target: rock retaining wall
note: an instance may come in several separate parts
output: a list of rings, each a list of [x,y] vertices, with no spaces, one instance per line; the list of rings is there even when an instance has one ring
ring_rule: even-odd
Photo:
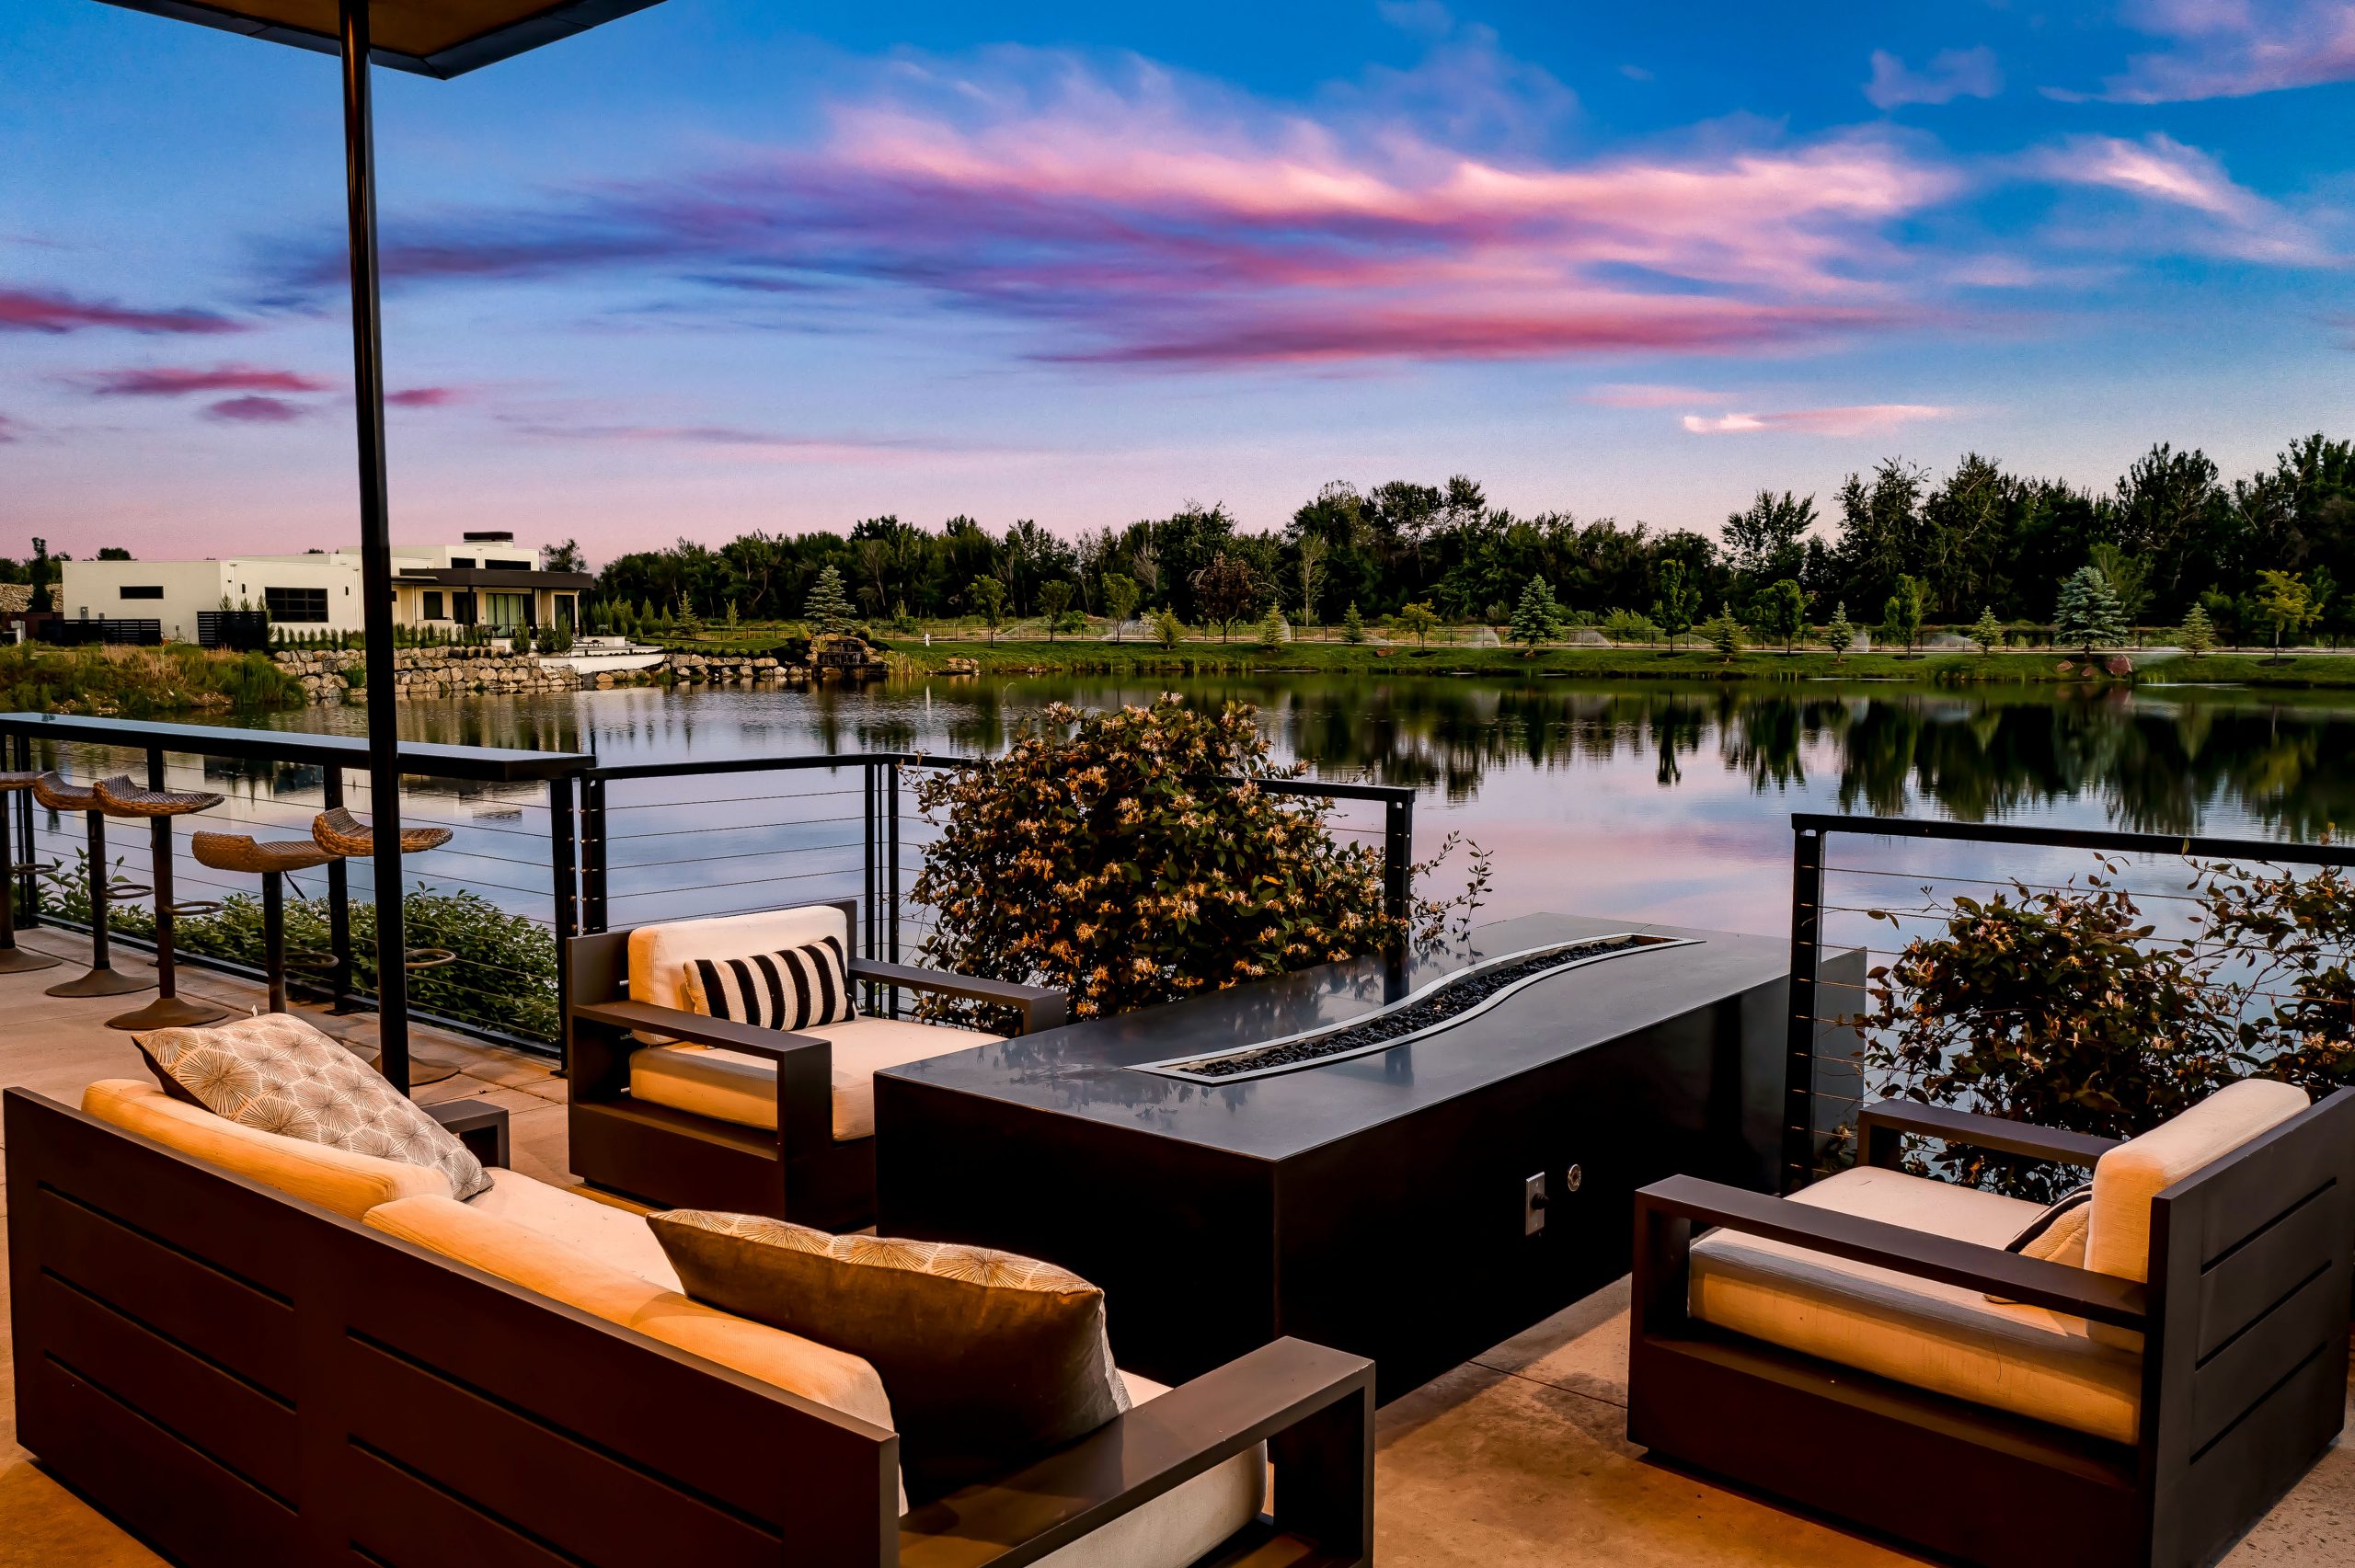
[[[446,646],[396,649],[396,694],[399,698],[488,694],[527,694],[661,683],[713,684],[803,683],[811,678],[809,668],[782,664],[775,658],[670,652],[661,664],[648,670],[579,676],[566,665],[544,663],[538,655],[502,652],[488,647]],[[355,692],[354,677],[364,660],[362,652],[287,648],[270,655],[280,669],[298,679],[314,703],[339,703]]]

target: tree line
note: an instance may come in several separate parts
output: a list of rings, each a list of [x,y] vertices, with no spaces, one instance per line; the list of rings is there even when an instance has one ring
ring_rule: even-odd
[[[1842,612],[1863,626],[2055,622],[2062,584],[2095,567],[2128,624],[2177,625],[2196,608],[2225,636],[2262,636],[2283,577],[2295,577],[2306,598],[2306,626],[2335,637],[2355,627],[2355,445],[2313,434],[2292,442],[2258,472],[2228,479],[2203,452],[2155,445],[2104,491],[2007,471],[1997,459],[1969,453],[1942,476],[1900,457],[1850,475],[1830,498],[1763,491],[1729,516],[1719,537],[1550,510],[1524,516],[1491,504],[1474,479],[1327,485],[1278,531],[1244,531],[1223,505],[1187,505],[1169,515],[1062,537],[1028,520],[997,532],[963,515],[931,529],[883,515],[840,532],[747,533],[715,548],[691,540],[614,558],[599,572],[599,601],[708,621],[796,619],[828,567],[870,620],[1168,612],[1193,625],[1254,622],[1274,609],[1298,624],[1339,625],[1353,607],[1368,621],[1421,610],[1443,620],[1508,623],[1535,582],[1563,619],[1603,624],[1614,611],[1676,632],[1718,615],[1770,630],[1798,616],[1821,625]]]

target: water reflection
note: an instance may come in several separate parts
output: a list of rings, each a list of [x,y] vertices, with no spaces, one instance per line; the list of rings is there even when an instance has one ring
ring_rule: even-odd
[[[953,678],[803,692],[733,689],[430,701],[404,705],[404,731],[414,739],[593,751],[609,762],[731,754],[913,750],[959,755],[999,751],[1024,718],[1056,699],[1090,706],[1144,702],[1171,688],[1198,702],[1252,701],[1279,748],[1327,777],[1409,784],[1423,792],[1418,835],[1427,850],[1445,830],[1463,828],[1499,853],[1496,915],[1551,910],[1672,920],[1723,929],[1778,930],[1786,917],[1789,812],[1821,810],[2125,828],[2155,832],[2315,838],[2355,807],[2355,697],[2188,688],[1945,690],[1856,683],[1737,686],[1299,677],[1253,679]],[[287,715],[290,725],[359,730],[363,715],[350,708]]]

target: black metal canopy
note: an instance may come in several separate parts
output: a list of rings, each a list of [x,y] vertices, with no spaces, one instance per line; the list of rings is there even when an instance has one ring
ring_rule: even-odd
[[[375,0],[371,8],[370,60],[376,64],[444,80],[574,35],[656,4],[661,0]],[[109,4],[327,53],[339,53],[341,46],[338,0],[104,0]]]

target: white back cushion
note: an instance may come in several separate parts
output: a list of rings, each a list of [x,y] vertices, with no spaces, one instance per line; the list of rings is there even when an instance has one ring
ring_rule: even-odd
[[[2165,1123],[2104,1153],[2097,1163],[2085,1243],[2086,1268],[2137,1281],[2147,1281],[2153,1199],[2162,1191],[2305,1110],[2311,1102],[2304,1091],[2279,1082],[2251,1079],[2233,1083]]]
[[[630,932],[627,987],[630,1000],[681,1011],[691,1011],[684,991],[684,967],[691,958],[741,958],[833,938],[843,944],[845,956],[852,955],[847,920],[839,906],[819,905],[740,915],[682,921],[640,926]],[[650,1045],[670,1037],[640,1031],[638,1037]]]
[[[87,1115],[232,1173],[357,1220],[379,1204],[418,1196],[451,1196],[451,1183],[439,1168],[361,1153],[242,1126],[202,1107],[170,1098],[154,1083],[128,1079],[94,1082],[84,1092],[81,1107]]]

